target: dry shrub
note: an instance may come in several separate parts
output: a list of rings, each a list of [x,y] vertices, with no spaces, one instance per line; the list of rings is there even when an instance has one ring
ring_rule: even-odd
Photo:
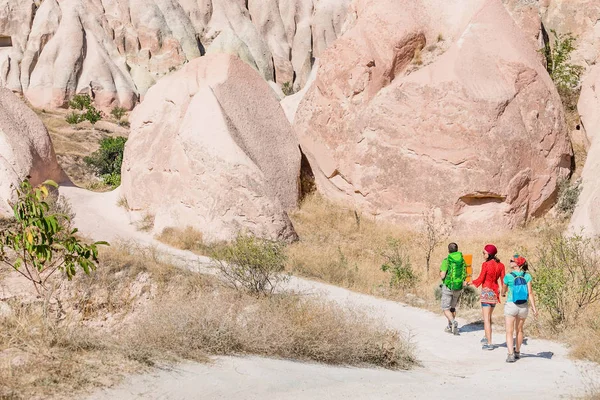
[[[109,385],[115,382],[125,373],[133,372],[139,368],[119,351],[116,343],[110,335],[100,333],[79,324],[53,320],[43,316],[41,304],[22,305],[14,301],[13,308],[14,312],[12,316],[0,321],[0,398],[23,399],[71,398],[74,394],[91,388]]]
[[[411,347],[396,331],[389,330],[362,312],[343,308],[336,304],[318,299],[305,299],[292,295],[283,295],[259,298],[227,291],[201,294],[191,301],[180,296],[174,296],[152,307],[146,315],[138,321],[130,339],[134,350],[141,353],[140,358],[155,359],[200,358],[206,355],[253,354],[334,364],[380,366],[391,369],[407,369],[416,363]]]
[[[318,298],[303,298],[289,293],[259,298],[246,295],[218,284],[215,277],[184,270],[162,262],[162,255],[152,248],[142,248],[131,243],[124,243],[101,250],[101,266],[90,276],[79,275],[56,291],[56,300],[51,308],[42,302],[25,303],[17,300],[12,304],[13,314],[7,319],[0,319],[0,397],[20,399],[73,397],[92,388],[114,384],[124,375],[160,363],[184,360],[206,361],[208,356],[227,354],[248,354],[351,365],[372,365],[395,369],[408,368],[416,363],[411,347],[405,339],[360,311],[350,310]]]
[[[203,242],[203,234],[190,226],[189,226],[184,229],[171,227],[166,228],[155,238],[158,240],[168,245],[179,249],[191,251],[201,255],[205,255],[209,253],[209,249]]]

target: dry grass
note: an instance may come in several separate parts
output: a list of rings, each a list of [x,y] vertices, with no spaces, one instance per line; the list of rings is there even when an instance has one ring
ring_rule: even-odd
[[[207,247],[203,242],[203,234],[190,226],[189,226],[184,229],[168,227],[163,230],[156,238],[158,240],[168,245],[179,249],[191,251],[201,255],[205,255],[209,252]]]
[[[249,354],[323,362],[332,364],[380,366],[392,369],[409,368],[416,363],[411,347],[397,332],[388,330],[380,322],[359,311],[346,309],[318,298],[305,298],[292,294],[258,298],[242,294],[224,287],[213,277],[190,272],[162,263],[156,250],[138,248],[130,243],[104,250],[101,255],[101,267],[92,276],[80,276],[56,293],[57,301],[48,304],[18,300],[12,303],[13,314],[0,322],[0,398],[56,398],[76,396],[95,387],[113,384],[124,375],[157,364],[182,360],[205,361],[209,355]]]
[[[445,244],[438,247],[433,253],[430,273],[426,273],[425,251],[419,247],[416,240],[418,232],[401,227],[378,222],[368,217],[357,215],[354,210],[331,202],[317,195],[306,197],[300,209],[290,215],[301,240],[288,248],[289,265],[288,269],[293,273],[345,287],[364,293],[387,296],[396,296],[406,294],[397,289],[390,289],[389,284],[390,276],[381,270],[381,265],[386,261],[382,255],[388,248],[388,238],[397,239],[406,246],[413,267],[419,279],[417,287],[406,292],[416,295],[430,303],[433,301],[433,291],[438,282],[438,266],[448,253]],[[457,241],[463,254],[473,254],[474,274],[478,274],[483,260],[480,252],[487,243],[493,243],[500,249],[499,257],[506,261],[516,251],[526,254],[531,252],[539,245],[540,240],[535,233],[537,228],[532,227],[525,229],[518,229],[508,234],[475,237],[469,236],[451,236],[448,241]]]
[[[142,215],[142,216],[139,220],[135,222],[135,224],[136,228],[140,231],[147,232],[151,231],[154,227],[155,216],[152,214],[147,212]]]

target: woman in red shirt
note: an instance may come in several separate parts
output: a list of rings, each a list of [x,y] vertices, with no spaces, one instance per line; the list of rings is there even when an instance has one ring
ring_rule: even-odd
[[[496,256],[497,248],[493,245],[489,244],[484,247],[483,256],[486,261],[482,265],[481,271],[478,278],[471,283],[476,287],[482,286],[482,289],[480,298],[484,323],[485,337],[482,341],[482,350],[493,350],[492,339],[492,315],[496,305],[500,302],[499,289],[500,287],[498,282],[502,282],[505,275],[505,267]]]

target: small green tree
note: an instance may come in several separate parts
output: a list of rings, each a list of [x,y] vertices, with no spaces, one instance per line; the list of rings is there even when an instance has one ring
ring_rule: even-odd
[[[600,245],[600,238],[587,238],[580,235],[564,236],[560,233],[551,232],[545,234],[544,242],[539,249],[539,260],[534,269],[534,276],[533,285],[540,306],[550,314],[554,327],[576,321],[583,311],[591,305],[600,301],[600,255],[597,250]]]
[[[546,43],[544,50],[546,58],[546,68],[562,97],[569,96],[576,90],[579,85],[581,76],[584,70],[584,67],[570,63],[571,55],[576,49],[575,45],[577,38],[570,33],[564,34],[558,34],[555,30],[551,30],[554,40],[553,45]]]
[[[77,229],[71,229],[69,224],[63,222],[70,220],[67,215],[53,214],[46,200],[49,195],[49,187],[59,187],[54,181],[47,181],[37,187],[33,187],[28,180],[24,180],[16,190],[17,196],[16,202],[12,205],[15,222],[8,228],[0,232],[0,262],[12,268],[34,284],[35,289],[39,293],[46,289],[46,284],[49,278],[58,270],[62,271],[70,281],[79,268],[88,274],[95,269],[98,262],[98,245],[109,245],[105,242],[97,242],[90,244],[86,244],[76,237]]]
[[[412,268],[410,257],[406,248],[405,244],[398,240],[393,238],[388,238],[388,248],[381,253],[385,261],[381,266],[382,272],[391,272],[390,287],[405,289],[413,288],[419,280]]]
[[[84,162],[93,169],[94,173],[95,173],[102,178],[105,184],[115,187],[120,185],[121,179],[121,169],[125,144],[127,139],[124,137],[108,137],[100,140],[100,148],[90,156],[84,158]]]
[[[425,253],[426,268],[427,274],[429,274],[430,268],[431,258],[435,249],[447,239],[451,230],[451,222],[440,216],[436,216],[435,210],[433,208],[423,213],[423,217],[417,237],[417,244]]]

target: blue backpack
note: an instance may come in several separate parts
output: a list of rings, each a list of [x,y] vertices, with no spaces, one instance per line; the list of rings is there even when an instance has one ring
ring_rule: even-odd
[[[527,303],[528,299],[528,287],[527,282],[524,276],[519,276],[514,273],[510,273],[514,278],[514,285],[512,289],[512,296],[514,304],[523,304]]]

